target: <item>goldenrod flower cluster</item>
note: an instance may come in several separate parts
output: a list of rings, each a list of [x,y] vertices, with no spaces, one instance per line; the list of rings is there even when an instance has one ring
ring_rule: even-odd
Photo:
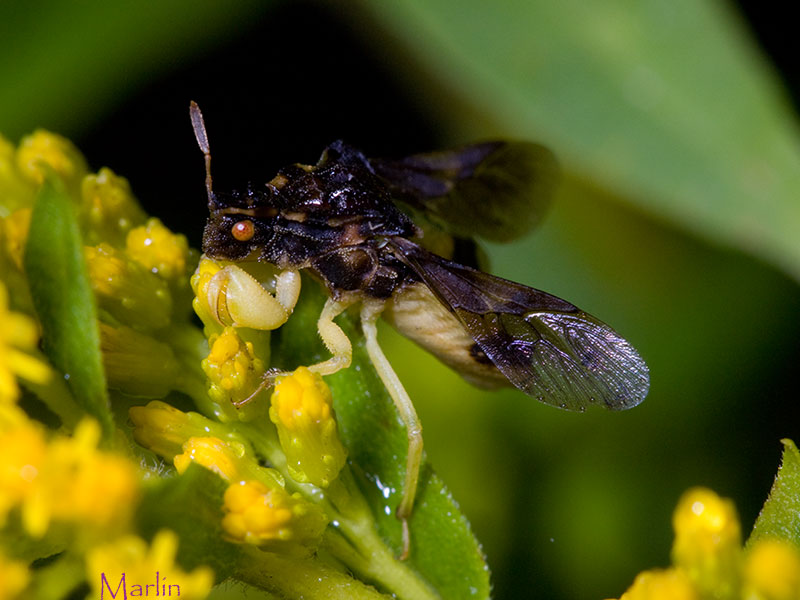
[[[621,596],[619,600],[703,600],[708,599],[731,600],[800,600],[800,549],[790,542],[777,539],[759,539],[744,550],[742,546],[740,525],[733,503],[704,488],[696,488],[686,492],[680,500],[673,516],[675,538],[672,551],[673,566],[666,569],[646,571],[637,576],[632,586]]]
[[[67,522],[96,529],[119,528],[126,525],[139,493],[137,467],[122,455],[97,450],[100,434],[97,422],[88,419],[81,422],[72,437],[55,435],[48,439],[43,428],[17,411],[15,422],[0,426],[0,455],[3,459],[0,474],[0,523],[3,523],[11,510],[18,509],[25,529],[31,537],[40,538],[45,535],[52,522]]]
[[[44,180],[54,179],[70,200],[80,228],[87,271],[97,306],[105,372],[109,386],[129,394],[162,397],[177,388],[190,392],[203,387],[199,367],[193,366],[194,380],[186,374],[196,355],[186,350],[203,338],[190,324],[188,308],[176,308],[176,297],[188,295],[188,271],[192,257],[184,238],[170,233],[158,220],[148,219],[131,194],[127,182],[107,169],[89,175],[84,158],[67,139],[39,130],[21,141],[17,148],[0,136],[0,379],[0,598],[14,598],[29,592],[38,572],[28,567],[33,560],[63,553],[73,562],[86,560],[88,582],[96,588],[101,570],[113,568],[112,551],[136,539],[136,551],[121,563],[129,576],[136,571],[136,560],[143,561],[145,571],[154,567],[184,586],[183,596],[203,598],[210,590],[214,577],[207,568],[187,574],[173,565],[177,540],[169,531],[156,538],[151,547],[131,533],[133,518],[142,498],[144,473],[120,429],[102,441],[99,422],[83,415],[61,375],[38,348],[42,328],[35,315],[30,288],[25,256],[35,201]],[[37,395],[54,414],[42,422],[30,416],[42,412],[29,402],[29,395]]]
[[[326,597],[330,585],[341,591],[337,597],[386,598],[373,584],[399,597],[435,598],[430,586],[397,558],[376,528],[375,516],[350,472],[334,415],[330,389],[320,377],[301,367],[291,374],[270,369],[270,332],[287,321],[299,290],[298,274],[291,282],[267,265],[222,263],[204,258],[189,281],[198,258],[185,241],[142,210],[125,180],[106,168],[92,174],[79,151],[66,139],[40,130],[14,146],[0,136],[0,385],[0,598],[61,597],[40,587],[68,572],[71,584],[89,586],[92,597],[178,596],[203,599],[217,580],[232,578],[256,585],[280,597]],[[77,376],[83,365],[63,359],[76,353],[93,366]],[[52,216],[56,231],[46,231],[36,214]],[[97,322],[63,324],[77,313]],[[203,332],[191,322],[191,304],[203,323]],[[53,264],[69,265],[70,278],[55,270]],[[279,294],[279,282],[292,285]]]
[[[179,473],[184,473],[193,462],[215,473],[230,484],[224,496],[222,527],[230,540],[238,542],[273,548],[277,542],[283,550],[294,554],[307,552],[319,544],[328,521],[321,509],[300,494],[287,491],[285,480],[277,470],[263,467],[259,465],[249,445],[226,424],[215,423],[196,413],[184,413],[161,402],[153,402],[146,406],[131,409],[131,417],[136,427],[135,434],[137,440],[173,462]]]
[[[174,533],[168,530],[160,530],[149,545],[137,535],[127,535],[107,544],[95,546],[87,555],[87,573],[95,598],[108,597],[166,596],[192,600],[201,600],[207,596],[213,584],[213,572],[207,567],[200,566],[188,574],[175,563],[179,540]]]

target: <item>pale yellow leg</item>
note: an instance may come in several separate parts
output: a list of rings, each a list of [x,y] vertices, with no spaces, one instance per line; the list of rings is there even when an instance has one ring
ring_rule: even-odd
[[[298,270],[288,269],[281,272],[276,278],[276,289],[275,298],[284,308],[288,314],[292,313],[297,303],[301,289],[301,277]]]
[[[276,277],[276,291],[274,295],[266,289],[251,275],[236,265],[228,265],[216,273],[208,284],[207,293],[207,301],[215,318],[222,324],[264,330],[274,330],[285,323],[296,305],[301,286],[301,278],[297,270],[285,270]]]
[[[298,270],[287,269],[276,276],[274,296],[251,275],[236,265],[229,265],[215,274],[209,286],[209,304],[214,307],[217,320],[224,325],[232,324],[238,327],[246,327],[262,330],[273,330],[284,324],[295,308],[301,289],[301,278]],[[251,395],[234,403],[237,408],[243,406],[263,390],[273,385],[276,376],[281,372],[277,370],[270,370],[264,376],[261,383]]]
[[[403,561],[408,557],[410,548],[410,535],[408,521],[412,512],[417,488],[423,448],[422,427],[410,398],[378,344],[376,321],[383,309],[384,302],[365,300],[361,312],[362,329],[364,333],[367,352],[379,376],[390,395],[407,430],[408,448],[403,496],[396,512],[397,517],[402,521],[403,533],[403,550],[400,557]]]
[[[333,320],[357,300],[351,298],[336,300],[329,298],[325,304],[318,320],[318,331],[321,338],[326,347],[333,355],[330,359],[307,367],[312,371],[324,375],[329,375],[349,366],[352,359],[352,346],[350,340],[343,331]]]

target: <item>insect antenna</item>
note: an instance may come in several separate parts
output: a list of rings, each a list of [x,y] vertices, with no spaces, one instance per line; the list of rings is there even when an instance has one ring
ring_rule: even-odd
[[[202,113],[196,102],[190,101],[190,116],[195,136],[199,147],[204,154],[205,162],[206,178],[205,182],[207,191],[209,206],[213,204],[214,195],[212,188],[212,178],[210,169],[211,157],[209,143]]]

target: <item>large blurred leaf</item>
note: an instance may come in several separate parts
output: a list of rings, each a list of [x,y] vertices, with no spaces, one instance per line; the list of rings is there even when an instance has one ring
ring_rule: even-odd
[[[66,0],[43,2],[0,2],[0,97],[0,131],[12,139],[24,134],[33,126],[47,127],[69,134],[79,131],[102,112],[114,98],[157,73],[173,67],[176,62],[198,48],[207,48],[209,43],[252,18],[252,13],[265,4],[254,0],[237,0],[221,3],[210,0],[186,0],[148,3],[128,1],[106,2],[99,0],[77,3]]]
[[[402,0],[395,2],[363,0],[380,22],[424,68],[413,76],[419,80],[432,79],[449,89],[440,108],[451,113],[458,109],[454,96],[479,113],[471,134],[537,138],[551,144],[565,165],[660,216],[665,216],[696,233],[751,251],[800,278],[800,204],[796,200],[800,182],[800,150],[797,125],[781,89],[728,6],[716,0],[686,0],[631,3],[620,0],[587,3],[576,0],[561,2]]]

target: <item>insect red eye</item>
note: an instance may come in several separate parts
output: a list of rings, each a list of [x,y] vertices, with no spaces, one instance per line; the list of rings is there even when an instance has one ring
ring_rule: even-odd
[[[242,220],[233,225],[231,232],[234,238],[239,241],[247,241],[253,238],[255,231],[255,227],[252,221],[248,220]]]

